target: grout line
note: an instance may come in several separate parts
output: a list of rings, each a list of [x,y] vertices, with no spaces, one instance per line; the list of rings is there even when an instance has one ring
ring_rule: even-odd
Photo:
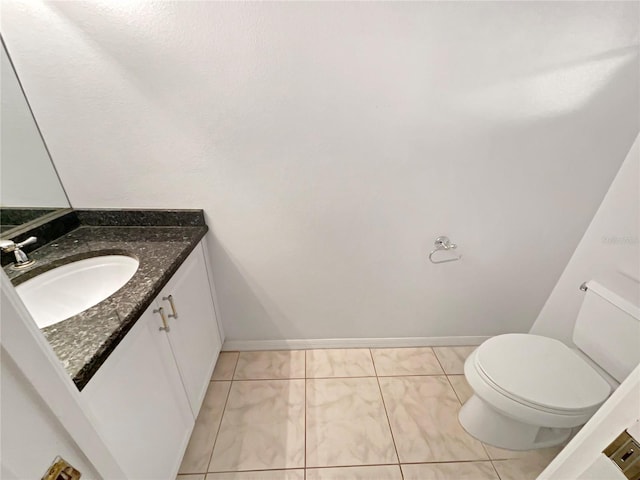
[[[225,470],[213,472],[204,472],[181,474],[177,475],[178,479],[193,475],[205,475],[209,474],[244,473],[260,472],[285,471],[306,470],[320,470],[350,468],[385,467],[398,465],[402,474],[401,465],[430,465],[460,463],[485,463],[492,462],[488,460],[459,460],[437,461],[430,462],[426,461],[418,462],[390,463],[368,464],[364,465],[360,464],[354,465],[340,465],[318,466],[305,468],[299,467],[287,467],[271,468],[247,470]]]
[[[230,396],[231,388],[233,383],[231,380],[225,401],[222,413],[216,432],[214,443],[208,460],[206,469],[208,473],[211,462],[215,448],[222,424],[227,405]]]
[[[490,460],[492,466],[494,471],[495,471],[496,475],[499,480],[501,480],[501,477],[495,465],[493,460]],[[484,444],[483,445],[484,447]]]
[[[305,375],[304,384],[304,467],[303,476],[304,480],[306,480],[307,474],[307,378],[306,380],[307,372],[306,368],[307,366],[307,352],[305,349],[304,354],[304,377]]]
[[[439,357],[435,349],[432,346],[431,350],[432,349],[434,356],[436,359],[440,367],[446,376],[448,374],[445,370]]]
[[[318,469],[351,468],[371,467],[390,466],[395,466],[399,463],[374,463],[372,464],[346,464],[336,465],[316,466],[310,467],[307,469]]]
[[[235,380],[234,379],[237,368],[239,361],[239,355],[240,357],[239,353],[237,357],[236,356],[236,361],[234,365],[233,371],[231,377],[231,381]]]
[[[377,464],[372,464],[340,465],[316,466],[310,467],[306,470],[341,469],[356,468],[379,467],[386,467],[399,466],[401,471],[400,464],[396,463],[381,463]],[[340,477],[340,480],[344,480],[343,477]]]
[[[228,473],[237,474],[241,474],[257,472],[287,471],[304,470],[304,468],[300,467],[280,467],[278,468],[253,469],[251,470],[224,470],[212,472],[206,472],[205,475],[212,474],[230,474]],[[201,475],[204,473],[198,473],[196,474],[179,474],[182,475]]]
[[[383,467],[394,466],[399,465],[396,463],[378,463],[374,464],[338,465],[321,466],[317,466],[305,468],[299,467],[286,467],[245,470],[225,470],[221,471],[191,474],[179,474],[178,477],[182,476],[210,474],[215,473],[215,474],[226,473],[239,473],[241,474],[246,473],[259,472],[282,471],[309,470],[319,470],[349,468]],[[454,463],[452,462],[423,462],[419,463],[415,463],[413,464],[434,463]],[[463,461],[467,463],[474,462],[479,462],[477,461]]]
[[[305,378],[312,380],[323,379],[328,379],[349,378],[372,378],[376,376],[375,374],[373,375],[359,375],[347,376],[343,375],[337,376],[320,376],[314,377],[306,376]]]
[[[446,378],[454,393],[461,407],[463,404],[462,400],[453,385],[449,377],[450,375],[446,374]],[[487,456],[488,460],[492,462],[492,466],[495,471],[495,466],[493,466],[492,459],[484,443],[480,442],[483,450]],[[434,354],[439,364],[444,371],[442,364],[436,353],[434,349]],[[497,469],[496,472],[497,475]],[[499,474],[498,477],[499,479]]]
[[[338,379],[367,378],[376,378],[374,377],[383,378],[406,377],[429,377],[448,376],[443,373],[434,373],[432,374],[408,374],[386,375],[365,375],[343,376],[330,376],[308,377],[286,377],[252,378],[235,378],[234,381],[261,381],[268,380],[272,381],[277,380],[303,380]],[[229,380],[211,380],[214,381],[231,381]],[[460,375],[462,374],[452,374],[452,376]]]
[[[446,374],[446,378],[461,406],[464,404],[464,403],[456,390],[453,385],[450,379],[450,375]],[[493,460],[490,455],[484,443],[480,442],[483,449],[494,470],[500,479],[500,477],[498,473],[493,464]],[[439,364],[442,368],[442,365],[434,349],[434,353]],[[457,374],[450,374],[452,375],[459,375]],[[444,372],[444,367],[443,370]]]
[[[282,381],[301,380],[305,380],[305,377],[280,377],[278,378],[253,378],[249,379],[239,378],[234,379],[234,381],[243,382],[248,382],[271,381]]]
[[[488,459],[493,462],[494,459],[493,459],[489,453],[489,451],[487,448],[487,447],[484,442],[480,441],[482,442],[480,442],[483,448],[483,449],[487,455]],[[495,471],[495,466],[494,469]],[[493,463],[492,464],[493,466]],[[496,472],[497,474],[497,471]]]
[[[446,375],[447,379],[448,382],[452,389],[453,389],[454,393],[460,404],[462,406],[464,403],[461,398],[458,394],[456,390],[450,380],[449,375]]]
[[[233,371],[230,378],[213,379],[213,373],[215,373],[215,366],[217,366],[217,361],[219,361],[220,357],[223,353],[237,353],[235,352],[226,352],[220,351],[222,352],[219,352],[218,360],[216,361],[216,365],[214,365],[214,372],[212,373],[212,377],[209,382],[215,382],[232,381],[233,379],[233,374],[235,371],[239,357],[236,357],[236,361],[234,365],[234,372]]]
[[[239,361],[239,359],[241,352],[238,352],[238,357],[237,355],[236,360],[231,378],[233,380],[231,381],[236,380],[235,376],[236,374],[237,368]]]
[[[390,463],[360,464],[353,465],[348,464],[306,467],[286,467],[270,468],[246,470],[224,470],[213,472],[202,472],[182,474],[178,474],[178,477],[193,475],[205,475],[213,473],[245,473],[258,472],[281,471],[306,470],[315,470],[347,468],[356,468],[377,467],[409,465],[430,465],[460,463],[484,463],[493,462],[490,460],[476,459],[478,460],[457,460],[435,461],[406,462],[400,463]]]
[[[430,464],[428,465],[435,464],[468,463],[486,463],[491,462],[491,460],[483,459],[475,459],[473,460],[450,460],[432,461],[410,462],[403,462],[402,465],[415,465]]]
[[[404,476],[400,462],[399,454],[390,421],[386,405],[377,373],[375,363],[371,349],[369,351],[375,374],[376,374],[376,382],[378,385],[381,398],[383,406],[387,420],[394,448],[398,462],[397,464],[399,468],[401,475],[402,480],[404,480]]]
[[[235,376],[235,372],[238,365],[239,355],[235,363],[232,376],[231,375],[232,380],[230,382],[229,389],[225,401],[222,413],[218,427],[216,431],[216,435],[207,466],[207,473],[209,473],[211,461],[212,461],[213,455],[218,438],[224,418],[232,387],[233,387],[233,377]]]
[[[442,369],[445,374],[447,381],[453,391],[456,398],[462,407],[463,403],[458,395],[449,378],[449,374],[446,373],[440,360],[437,354],[434,349],[434,355],[438,363]]]

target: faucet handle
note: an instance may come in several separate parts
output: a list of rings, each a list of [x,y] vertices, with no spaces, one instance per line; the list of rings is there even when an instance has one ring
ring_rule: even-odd
[[[15,256],[15,262],[11,268],[20,269],[28,267],[34,264],[35,260],[29,259],[26,253],[20,250],[25,246],[33,244],[37,242],[37,237],[33,236],[21,242],[15,243],[11,240],[0,239],[0,250],[6,253],[10,253],[13,252]]]
[[[3,252],[9,253],[22,248],[26,246],[37,242],[37,237],[33,236],[21,242],[17,243],[13,242],[12,240],[0,239],[0,250],[5,251]]]
[[[33,236],[32,236],[19,243],[15,244],[15,248],[20,248],[20,249],[28,245],[29,245],[33,244],[37,242],[37,237]]]

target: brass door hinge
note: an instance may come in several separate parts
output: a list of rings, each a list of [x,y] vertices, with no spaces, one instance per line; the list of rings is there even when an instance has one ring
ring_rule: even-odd
[[[42,480],[79,480],[82,474],[67,462],[59,456],[54,459],[54,463],[50,466],[46,474],[42,478]]]
[[[640,443],[631,436],[627,431],[624,431],[602,452],[614,462],[628,480],[640,480]]]

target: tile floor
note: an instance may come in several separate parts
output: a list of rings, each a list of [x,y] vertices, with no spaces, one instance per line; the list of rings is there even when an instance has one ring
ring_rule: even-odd
[[[220,356],[179,472],[178,480],[337,480],[341,479],[392,480],[468,479],[479,480],[533,480],[561,449],[556,448],[527,452],[515,452],[484,445],[467,434],[458,423],[457,411],[472,392],[463,375],[463,362],[475,347],[452,347],[377,349],[338,349],[294,351],[223,352]]]

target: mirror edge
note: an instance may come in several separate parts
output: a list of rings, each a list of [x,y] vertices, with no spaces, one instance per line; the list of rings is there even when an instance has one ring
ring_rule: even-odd
[[[65,215],[73,210],[68,194],[61,179],[58,169],[55,164],[49,149],[25,91],[21,80],[17,73],[14,63],[4,38],[4,35],[0,31],[0,42],[10,64],[32,119],[34,123],[47,155],[57,178],[58,182],[67,202],[67,207],[63,207],[55,211],[6,231],[1,234],[4,239],[13,239],[31,229],[36,228],[50,221]]]

